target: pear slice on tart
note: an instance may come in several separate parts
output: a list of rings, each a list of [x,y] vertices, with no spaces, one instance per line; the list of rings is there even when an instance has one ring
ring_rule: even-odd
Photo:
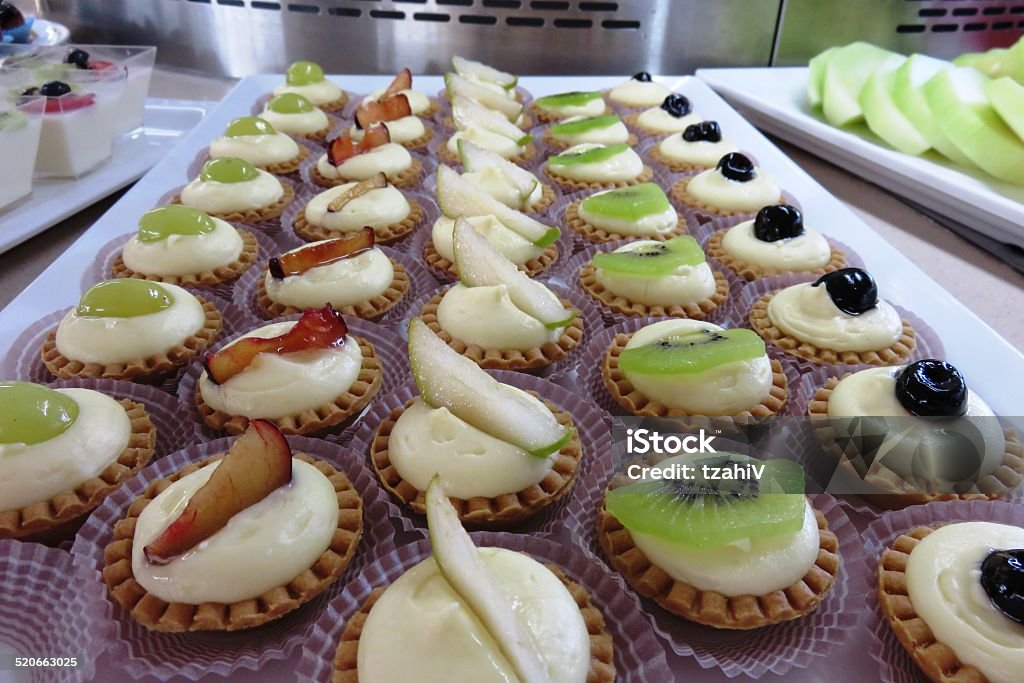
[[[367,227],[359,231],[337,238],[311,244],[270,259],[268,269],[272,277],[279,279],[302,274],[314,268],[329,265],[338,261],[357,256],[373,248],[375,239],[373,229]]]
[[[518,391],[497,381],[475,363],[452,349],[417,317],[410,322],[408,333],[409,358],[413,376],[423,400],[433,408],[445,407],[457,417],[498,439],[514,445],[537,457],[546,457],[558,451],[574,436],[574,428],[562,426],[543,402],[526,393]]]
[[[458,143],[459,156],[465,170],[471,173],[479,173],[489,169],[494,169],[499,172],[512,183],[520,197],[520,205],[523,209],[528,208],[529,199],[539,183],[536,177],[531,173],[496,153],[486,150],[467,140],[461,138]]]
[[[472,99],[459,95],[453,95],[452,100],[452,119],[457,129],[478,128],[503,136],[512,140],[521,147],[532,141],[532,136],[526,133],[495,110],[488,109]]]
[[[500,92],[495,91],[479,83],[452,72],[448,72],[444,75],[446,90],[450,100],[456,96],[462,96],[475,101],[485,107],[499,112],[507,118],[510,122],[515,123],[522,113],[523,108],[522,104]]]
[[[514,88],[518,81],[518,77],[510,73],[502,71],[481,62],[471,60],[455,55],[452,59],[452,64],[457,74],[465,77],[501,86],[507,90]]]

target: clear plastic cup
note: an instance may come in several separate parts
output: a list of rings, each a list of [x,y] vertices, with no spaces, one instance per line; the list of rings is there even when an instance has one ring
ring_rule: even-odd
[[[48,48],[47,61],[65,63],[69,55],[76,50],[81,50],[89,54],[89,63],[100,64],[100,68],[93,71],[103,73],[103,63],[108,63],[126,72],[124,88],[114,114],[114,134],[119,135],[143,126],[145,105],[155,61],[157,48],[152,46],[123,46],[67,44]],[[80,70],[90,74],[90,69]]]
[[[0,144],[5,160],[0,167],[0,213],[31,194],[35,163],[44,117],[38,113],[38,105],[32,106],[39,98],[28,98],[13,108],[0,107]]]

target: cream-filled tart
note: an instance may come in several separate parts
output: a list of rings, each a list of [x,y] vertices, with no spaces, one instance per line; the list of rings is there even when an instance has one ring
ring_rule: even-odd
[[[655,107],[662,103],[672,92],[669,88],[653,80],[649,72],[641,71],[634,75],[629,79],[611,89],[608,93],[608,100],[613,104],[629,109]]]
[[[390,134],[382,124],[377,124],[366,130],[358,145],[346,133],[329,142],[327,152],[319,158],[310,171],[312,182],[324,187],[328,187],[366,180],[383,172],[389,182],[400,188],[410,188],[418,182],[422,173],[422,165],[419,160],[412,157],[407,149],[401,145],[390,141]]]
[[[756,166],[750,158],[738,152],[731,152],[721,157],[715,166],[692,177],[685,177],[676,182],[671,189],[671,197],[680,204],[709,215],[730,216],[753,214],[764,206],[782,202],[782,193],[773,176]]]
[[[763,343],[754,333],[742,328],[727,329],[705,321],[686,319],[674,319],[653,323],[631,334],[618,333],[600,363],[603,382],[611,397],[626,410],[637,416],[688,416],[763,417],[780,414],[788,399],[789,391],[787,379],[779,362],[768,357]]]
[[[910,322],[902,318],[892,305],[878,297],[877,285],[870,274],[860,268],[844,268],[823,275],[815,281],[794,285],[763,296],[752,305],[749,317],[753,329],[766,340],[787,354],[812,363],[825,364],[851,364],[894,365],[908,361],[916,346],[916,333]]]
[[[424,149],[432,138],[432,131],[426,127],[421,119],[413,114],[392,120],[381,121],[381,125],[388,129],[392,142],[399,144],[409,149]],[[360,128],[354,123],[349,129],[349,136],[356,142],[361,141],[365,133],[364,129]]]
[[[421,222],[424,216],[423,208],[413,199],[407,197],[397,188],[389,183],[382,172],[365,180],[341,184],[321,192],[312,198],[293,219],[293,229],[300,238],[307,241],[320,241],[348,235],[368,227],[373,230],[375,242],[381,244],[394,242],[412,233]]]
[[[829,454],[836,458],[849,474],[863,480],[870,488],[862,495],[871,502],[889,509],[941,500],[1005,497],[1020,486],[1024,472],[1024,449],[1013,430],[1003,428],[989,406],[969,388],[961,372],[950,363],[929,358],[903,366],[871,368],[829,379],[813,396],[807,407],[818,439]],[[863,418],[870,418],[884,438],[880,443],[842,438]],[[956,436],[955,447],[948,446],[950,436]]]
[[[278,131],[266,120],[258,117],[248,116],[233,120],[225,130],[224,134],[211,142],[209,152],[210,158],[236,158],[245,160],[254,166],[276,175],[286,175],[297,171],[300,163],[308,154],[308,150],[286,134]]]
[[[538,246],[515,231],[505,226],[493,215],[472,216],[466,219],[478,233],[484,236],[491,245],[510,261],[514,263],[530,276],[534,277],[548,270],[559,257],[558,247],[554,244],[543,247]],[[427,265],[436,272],[448,278],[458,278],[458,273],[455,262],[453,240],[455,220],[443,215],[435,221],[431,231],[431,238],[424,243],[423,257]]]
[[[348,94],[332,82],[326,78],[322,68],[317,64],[307,61],[299,61],[290,65],[286,72],[286,81],[273,89],[273,96],[289,93],[300,95],[316,106],[324,111],[336,112],[342,110],[348,102]]]
[[[602,145],[587,143],[574,146],[559,154],[548,158],[544,166],[544,173],[555,183],[570,191],[589,190],[630,186],[648,182],[652,179],[652,171],[628,144]]]
[[[319,142],[326,140],[332,125],[326,113],[303,96],[295,93],[284,93],[273,97],[265,104],[260,116],[277,130],[291,136]]]
[[[258,306],[265,315],[274,318],[328,305],[344,314],[365,319],[378,319],[399,303],[408,292],[411,284],[405,267],[375,246],[372,229],[366,228],[343,237],[311,243],[284,253],[270,260],[266,273],[257,286],[255,295]]]
[[[666,241],[644,240],[632,241],[609,252],[597,253],[591,261],[580,269],[579,282],[584,291],[602,306],[620,315],[648,317],[663,316],[704,319],[713,314],[726,302],[729,292],[728,282],[722,274],[711,269],[697,241],[685,234]]]
[[[606,103],[603,94],[599,91],[573,91],[537,98],[532,101],[530,107],[535,118],[541,123],[554,122],[574,117],[594,117],[610,113],[610,109]]]
[[[307,309],[298,320],[272,323],[246,333],[207,357],[203,370],[196,383],[195,400],[204,423],[212,429],[238,435],[244,432],[252,419],[270,420],[286,434],[312,434],[336,427],[357,414],[371,401],[381,387],[381,367],[373,346],[366,339],[350,335],[340,314],[327,306],[321,309]]]
[[[214,305],[176,285],[135,279],[115,279],[99,283],[84,293],[77,306],[70,310],[47,336],[41,349],[41,358],[50,373],[61,379],[82,378],[121,379],[145,383],[159,383],[170,376],[209,346],[222,329],[222,316]]]
[[[0,539],[57,540],[56,536],[71,531],[115,489],[150,461],[155,451],[156,430],[142,404],[126,399],[117,399],[93,390],[81,388],[52,388],[37,384],[0,381]]]
[[[927,679],[936,683],[952,681],[977,681],[981,683],[1012,683],[1019,680],[1024,660],[1024,612],[1022,608],[1022,566],[1024,562],[1024,529],[1012,525],[981,521],[963,521],[942,525],[920,526],[898,537],[883,551],[878,564],[877,591],[882,613],[901,644]]]
[[[656,183],[642,183],[637,185],[597,192],[566,207],[564,218],[566,225],[578,234],[592,242],[605,242],[633,238],[665,240],[687,233],[686,219],[675,210],[662,189]]]
[[[400,144],[409,149],[424,149],[432,138],[432,132],[414,112],[407,95],[399,92],[383,94],[378,99],[362,102],[355,113],[355,120],[349,130],[349,137],[357,143],[363,139],[366,129],[376,124],[381,124],[387,129],[392,142]]]
[[[846,256],[843,250],[830,244],[821,233],[804,224],[802,212],[789,204],[774,204],[761,208],[755,218],[710,235],[706,246],[708,254],[747,281],[788,273],[811,273],[822,274],[843,268],[846,264]]]
[[[686,172],[694,170],[703,170],[715,167],[724,155],[739,151],[735,144],[721,133],[719,125],[716,121],[700,121],[689,126],[683,131],[669,135],[656,145],[650,148],[651,157],[670,170],[676,172]]]
[[[761,460],[734,453],[679,455],[652,464],[638,481],[620,473],[612,480],[597,518],[598,541],[612,565],[638,593],[658,603],[662,608],[682,618],[719,629],[753,629],[800,618],[816,610],[834,585],[841,565],[837,537],[828,528],[827,520],[804,495],[803,474],[798,463],[781,460]],[[652,479],[652,470],[667,471],[686,466],[694,469],[689,478]],[[729,469],[747,475],[731,481],[711,478],[704,468]],[[761,467],[760,474],[749,475],[750,467]]]
[[[296,195],[291,184],[283,183],[267,171],[257,168],[249,162],[236,157],[222,157],[207,161],[203,166],[201,173],[181,190],[175,202],[204,212],[214,217],[237,222],[257,222],[279,218]]]
[[[344,474],[328,463],[301,453],[293,454],[282,433],[268,421],[259,420],[224,453],[183,467],[169,476],[153,481],[128,509],[105,550],[104,579],[112,598],[137,622],[149,630],[173,633],[200,631],[235,631],[256,627],[282,617],[318,595],[340,577],[353,558],[363,532],[362,501]]]
[[[469,157],[465,154],[460,155],[464,170],[462,177],[476,187],[510,208],[521,211],[540,212],[552,205],[556,196],[551,186],[541,182],[533,173],[514,164],[467,141],[462,141],[459,147],[463,150],[470,147],[479,150],[476,157]]]
[[[701,122],[703,118],[695,112],[689,99],[684,95],[673,93],[664,98],[660,105],[654,106],[641,112],[627,115],[624,121],[644,133],[650,135],[669,135],[683,132],[691,125]]]
[[[252,233],[238,229],[226,222],[193,208],[178,204],[172,204],[151,210],[140,216],[138,230],[125,244],[112,267],[112,275],[116,278],[136,278],[186,286],[212,286],[236,279],[256,261],[259,251],[258,244]]]
[[[545,142],[552,147],[563,149],[586,143],[609,145],[614,144],[623,144],[636,145],[637,139],[628,130],[620,117],[615,114],[590,117],[577,116],[565,119],[548,127],[543,134]]]
[[[437,151],[439,158],[449,163],[460,163],[459,147],[460,143],[468,142],[514,163],[519,164],[531,161],[536,155],[536,148],[532,141],[532,136],[525,133],[519,134],[497,132],[481,125],[470,125],[456,130]],[[513,126],[514,131],[518,129]]]
[[[387,88],[373,91],[362,100],[363,105],[381,101],[392,95],[398,94],[405,95],[413,115],[424,118],[431,118],[438,112],[438,103],[422,92],[413,89],[413,76],[407,67],[401,71]]]

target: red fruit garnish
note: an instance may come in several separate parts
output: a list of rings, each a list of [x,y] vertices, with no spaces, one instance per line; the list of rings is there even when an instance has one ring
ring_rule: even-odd
[[[385,99],[390,96],[398,93],[404,90],[408,90],[412,88],[412,76],[411,72],[408,68],[404,68],[395,78],[382,95],[381,99]]]
[[[76,95],[64,96],[60,98],[47,98],[45,108],[46,114],[54,114],[65,113],[91,106],[95,103],[95,96],[92,94]]]
[[[398,94],[377,102],[371,102],[361,105],[358,109],[356,115],[356,123],[359,128],[366,129],[376,123],[396,120],[412,114],[408,99],[405,94]]]
[[[95,71],[116,70],[118,66],[112,62],[99,60],[94,61],[90,60],[87,66],[89,70]]]
[[[356,256],[374,247],[374,231],[367,227],[359,231],[342,237],[307,246],[271,259],[268,266],[270,274],[276,279],[282,279],[288,276],[299,275],[313,268],[325,266],[338,261]]]
[[[378,146],[390,142],[390,134],[384,125],[376,125],[367,130],[361,142],[356,146],[347,132],[329,142],[327,157],[332,166],[338,166],[346,160],[350,158],[369,151]]]
[[[219,385],[245,370],[260,353],[281,354],[307,350],[332,348],[342,345],[348,332],[347,325],[340,314],[328,303],[323,308],[306,310],[292,328],[280,336],[271,338],[245,337],[215,353],[208,353],[205,358],[204,365],[210,380]]]

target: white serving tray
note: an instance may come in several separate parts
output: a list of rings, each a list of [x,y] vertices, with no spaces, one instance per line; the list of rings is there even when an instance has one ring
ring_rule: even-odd
[[[138,179],[172,149],[182,136],[198,124],[212,106],[210,102],[184,100],[148,99],[146,105],[144,127],[122,136],[115,141],[112,157],[99,168],[78,179],[47,179],[35,181],[32,195],[6,211],[0,211],[0,254],[8,250]]]
[[[696,73],[755,125],[917,204],[925,206],[971,229],[1003,242],[1024,247],[1024,188],[1000,181],[980,171],[966,170],[945,160],[934,152],[916,157],[892,150],[862,123],[840,129],[830,125],[818,114],[812,112],[806,98],[807,68],[795,68],[702,69]]]

